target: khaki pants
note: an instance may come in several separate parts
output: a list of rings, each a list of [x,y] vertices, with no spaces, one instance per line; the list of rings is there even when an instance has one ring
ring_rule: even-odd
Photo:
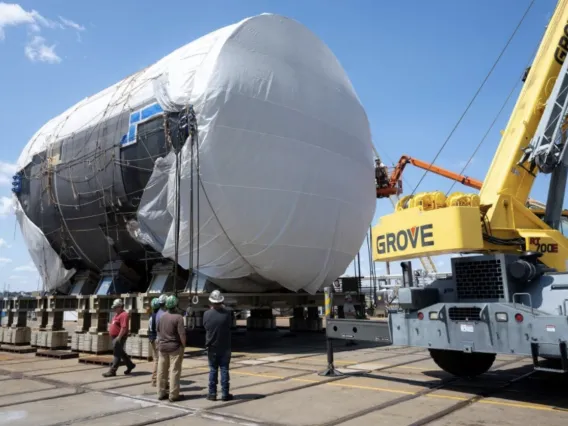
[[[157,341],[156,340],[152,342],[150,342],[150,344],[152,349],[153,365],[152,380],[152,385],[155,386],[157,385],[158,366],[159,360],[159,353]]]
[[[160,351],[158,366],[158,399],[163,397],[167,394],[168,374],[169,376],[169,399],[172,400],[177,399],[179,395],[181,371],[184,354],[184,348],[180,347],[177,351],[170,353],[165,353]]]

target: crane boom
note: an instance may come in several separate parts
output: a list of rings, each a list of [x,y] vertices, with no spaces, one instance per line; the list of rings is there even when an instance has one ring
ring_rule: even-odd
[[[477,190],[481,189],[483,182],[477,179],[466,176],[406,155],[402,155],[390,176],[383,171],[377,171],[377,198],[382,198],[389,197],[395,208],[399,200],[398,196],[402,194],[402,172],[404,171],[406,164],[411,164],[419,168],[430,171],[441,176],[445,177]],[[528,198],[526,205],[540,217],[544,217],[545,212],[547,205],[535,199]],[[560,215],[568,218],[568,210],[563,210]],[[557,204],[557,198],[554,198],[554,204]],[[568,89],[564,92],[568,96]],[[565,148],[565,156],[568,151]],[[378,163],[381,163],[379,158]]]
[[[568,0],[559,0],[542,40],[485,179],[482,184],[479,195],[453,194],[447,197],[441,192],[422,193],[407,197],[401,209],[390,215],[383,216],[373,231],[377,239],[375,246],[374,259],[378,261],[404,260],[424,256],[459,253],[499,253],[518,254],[528,251],[542,252],[540,261],[549,267],[566,272],[568,253],[568,239],[550,225],[559,223],[562,208],[550,203],[550,196],[547,205],[547,223],[535,214],[526,205],[539,168],[534,166],[534,158],[525,154],[536,147],[534,140],[542,119],[545,123],[540,127],[548,128],[548,117],[543,117],[548,101],[549,109],[558,109],[556,93],[562,92],[563,78],[558,78],[568,52]],[[557,195],[564,192],[568,173],[563,161],[558,161],[552,169],[553,178],[550,190]],[[565,153],[564,145],[556,143],[556,152]],[[564,122],[562,117],[553,123]],[[566,103],[565,96],[560,103]]]
[[[488,213],[490,220],[495,216],[500,214],[499,200],[505,197],[511,197],[523,204],[529,196],[536,175],[530,171],[526,164],[518,164],[523,156],[522,148],[526,147],[534,136],[544,111],[545,105],[567,54],[568,48],[568,0],[560,0],[550,21],[518,99],[510,118],[488,172],[484,180],[484,184],[480,192],[481,204],[495,206]]]
[[[400,195],[402,192],[402,173],[404,172],[406,165],[410,164],[414,166],[461,183],[466,186],[479,190],[483,183],[480,181],[435,165],[406,155],[402,155],[390,176],[382,170],[378,170],[377,177],[377,198],[389,197],[393,195]]]

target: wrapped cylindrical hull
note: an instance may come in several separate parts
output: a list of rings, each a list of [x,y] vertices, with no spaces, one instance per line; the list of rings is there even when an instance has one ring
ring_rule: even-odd
[[[194,267],[227,291],[268,291],[284,287],[292,291],[305,290],[312,293],[341,275],[360,248],[375,210],[373,149],[367,117],[344,70],[327,46],[300,23],[277,15],[263,14],[215,31],[179,49],[149,67],[79,103],[46,124],[27,145],[18,162],[23,171],[18,200],[23,228],[32,223],[41,231],[27,241],[36,265],[47,250],[59,255],[64,265],[53,271],[41,271],[48,288],[58,287],[70,275],[62,269],[99,269],[110,260],[121,259],[140,272],[145,272],[155,257],[175,257],[176,155],[173,145],[180,147],[181,203],[178,262],[183,268]],[[197,136],[193,143],[178,138],[188,129],[178,130],[180,117],[185,117],[190,108],[196,112]],[[200,238],[193,237],[194,257],[190,262],[190,207],[194,210],[193,221]],[[192,175],[194,202],[190,201]],[[195,160],[199,152],[199,171]]]

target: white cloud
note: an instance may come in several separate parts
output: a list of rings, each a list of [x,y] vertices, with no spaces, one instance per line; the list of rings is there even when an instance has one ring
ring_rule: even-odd
[[[40,36],[34,36],[30,42],[26,45],[25,50],[25,56],[33,62],[37,61],[42,62],[52,63],[52,64],[61,62],[61,58],[55,53],[55,45],[48,46],[45,39]]]
[[[14,272],[37,272],[37,268],[35,266],[32,262],[27,263],[29,264],[19,266],[15,268],[14,267]]]
[[[13,200],[10,198],[5,196],[1,196],[3,197],[0,197],[0,218],[12,214],[14,211],[13,204]]]
[[[13,176],[16,172],[18,167],[14,164],[8,163],[1,161],[0,162],[0,186],[7,186],[11,185]]]
[[[0,257],[0,265],[6,264],[8,263],[12,263],[12,259],[8,258]]]
[[[10,280],[26,280],[27,277],[23,276],[16,275],[12,275],[7,278]]]
[[[0,2],[0,40],[6,39],[6,28],[24,25],[33,33],[25,48],[25,55],[32,61],[40,61],[54,64],[62,61],[55,51],[55,44],[48,44],[44,38],[38,35],[43,28],[54,29],[72,29],[78,31],[84,31],[85,27],[69,19],[60,16],[58,21],[51,20],[43,16],[38,12],[34,10],[25,10],[19,4]]]
[[[44,17],[35,10],[27,11],[18,4],[0,2],[0,40],[5,39],[5,28],[13,26],[27,25],[30,30],[36,32],[41,31],[41,27],[52,28],[65,28],[62,24],[51,20]]]
[[[37,25],[36,15],[38,13],[34,11],[29,12],[25,11],[19,4],[11,4],[0,2],[0,40],[5,39],[5,28],[9,26],[30,25],[34,30]]]
[[[78,31],[84,31],[85,29],[85,27],[71,20],[65,18],[61,16],[59,16],[60,21],[67,27],[74,29]]]
[[[0,238],[0,248],[9,248],[12,246],[10,245],[2,238]]]

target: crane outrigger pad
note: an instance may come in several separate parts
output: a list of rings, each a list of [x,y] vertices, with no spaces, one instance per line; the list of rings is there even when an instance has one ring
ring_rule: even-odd
[[[390,322],[367,320],[326,319],[326,334],[329,339],[351,340],[364,341],[384,344],[386,346],[392,344],[391,330]]]

